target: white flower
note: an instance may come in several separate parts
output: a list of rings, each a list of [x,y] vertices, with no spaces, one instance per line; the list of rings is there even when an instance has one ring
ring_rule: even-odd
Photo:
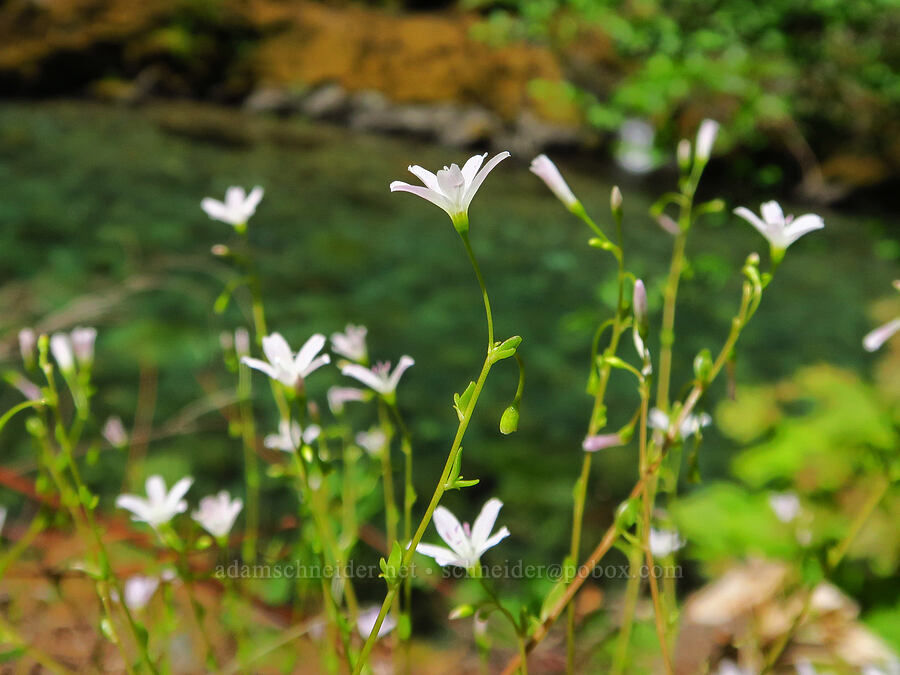
[[[356,362],[364,362],[367,358],[367,352],[366,339],[367,331],[366,327],[348,324],[345,329],[344,333],[335,332],[331,336],[332,351]]]
[[[366,398],[366,392],[358,388],[334,386],[328,389],[327,396],[329,407],[333,413],[338,414],[342,413],[344,408],[345,403],[352,401],[364,401]]]
[[[386,446],[388,441],[386,434],[380,429],[375,428],[369,431],[358,433],[355,438],[357,444],[364,449],[371,455],[376,456],[380,455]]]
[[[26,365],[32,363],[34,356],[34,352],[37,340],[37,337],[33,329],[29,328],[24,328],[18,332],[18,341],[22,358]]]
[[[542,179],[547,186],[554,194],[567,208],[571,209],[579,202],[556,166],[545,154],[541,154],[533,159],[530,167],[530,171]]]
[[[222,221],[236,227],[245,225],[256,209],[264,194],[263,188],[256,186],[249,194],[245,194],[245,190],[241,187],[232,186],[227,189],[224,203],[208,197],[202,200],[201,207],[211,219]]]
[[[326,354],[319,355],[326,342],[325,336],[321,334],[315,334],[308,339],[298,353],[294,356],[286,340],[281,334],[276,332],[264,337],[262,341],[262,348],[268,362],[246,356],[242,358],[242,362],[250,367],[260,371],[290,387],[295,387],[314,371],[324,365],[330,363],[330,357]]]
[[[711,425],[712,419],[706,412],[699,415],[689,414],[685,419],[678,432],[678,436],[683,440],[698,432],[701,428]],[[653,429],[668,432],[671,423],[668,415],[658,408],[654,408],[649,412],[648,422],[648,426]]]
[[[350,364],[343,367],[341,373],[356,379],[383,396],[389,397],[395,394],[399,381],[405,370],[414,365],[415,361],[409,355],[403,355],[392,373],[390,369],[390,362],[380,362],[370,369],[357,364]]]
[[[421,543],[416,547],[417,552],[433,557],[439,566],[455,565],[467,569],[471,569],[478,565],[481,555],[490,548],[496,545],[510,534],[505,526],[492,535],[490,534],[503,503],[498,499],[492,498],[484,506],[470,529],[468,523],[461,525],[455,516],[446,508],[439,506],[434,510],[433,521],[439,535],[450,548]]]
[[[652,170],[657,164],[657,159],[654,153],[655,128],[647,122],[639,119],[629,119],[622,124],[619,134],[619,142],[616,147],[615,157],[620,166],[630,173],[643,174]]]
[[[192,518],[214,537],[219,538],[225,537],[231,530],[235,521],[243,506],[242,500],[238,498],[232,500],[228,492],[223,490],[214,496],[208,496],[201,499],[197,510],[192,513]]]
[[[649,547],[654,558],[664,558],[670,555],[684,546],[685,542],[680,536],[678,532],[673,530],[658,530],[651,528],[649,535]]]
[[[357,619],[357,629],[359,634],[363,640],[367,640],[371,634],[375,626],[380,610],[378,606],[374,606],[361,611],[360,612]],[[388,613],[383,620],[376,639],[380,639],[392,631],[397,626],[397,618],[393,615]]]
[[[159,579],[155,577],[151,577],[140,575],[135,575],[126,580],[123,590],[125,602],[126,606],[131,610],[140,610],[148,605],[159,585]]]
[[[114,447],[121,448],[128,444],[128,435],[120,418],[116,416],[112,416],[108,418],[101,431],[102,436]]]
[[[79,364],[83,366],[89,365],[92,363],[94,355],[94,348],[97,332],[95,328],[91,327],[77,327],[71,331],[71,340],[75,356]]]
[[[788,523],[794,520],[800,512],[800,502],[798,496],[792,493],[782,493],[780,494],[773,494],[769,496],[769,504],[778,519],[784,523]]]
[[[8,513],[7,508],[0,506],[0,533],[2,533]]]
[[[782,252],[798,239],[809,232],[824,228],[823,219],[817,215],[811,214],[805,214],[795,219],[791,215],[785,216],[779,204],[775,200],[761,204],[761,211],[762,219],[745,207],[739,207],[734,210],[735,214],[744,219],[752,225],[767,239],[774,250]]]
[[[319,435],[321,431],[320,427],[314,424],[308,425],[304,431],[296,420],[289,423],[283,419],[279,423],[279,433],[267,435],[264,439],[264,446],[270,449],[277,449],[286,452],[292,452],[301,447],[301,443],[311,444]]]
[[[876,351],[889,339],[900,330],[900,318],[896,318],[870,332],[864,337],[863,342],[864,347],[867,351],[872,352]]]
[[[123,494],[116,498],[116,506],[131,511],[133,515],[132,520],[139,522],[146,522],[155,528],[170,521],[174,516],[187,510],[187,503],[182,499],[193,483],[193,478],[187,477],[181,479],[167,492],[164,479],[158,475],[152,475],[146,481],[145,487],[147,495],[147,499],[131,494]]]
[[[501,161],[510,156],[509,152],[504,151],[494,156],[482,167],[486,154],[472,156],[461,169],[456,163],[440,170],[435,174],[417,165],[408,166],[408,170],[421,180],[424,186],[416,186],[400,181],[393,181],[390,185],[391,192],[404,191],[420,196],[441,208],[448,214],[456,225],[467,220],[467,213],[470,203],[486,177]]]
[[[705,164],[710,157],[713,146],[720,127],[719,123],[711,119],[704,119],[698,130],[695,145],[695,159]]]
[[[50,350],[60,369],[64,372],[70,372],[74,371],[75,363],[73,348],[71,339],[69,335],[65,333],[54,333],[50,339]]]

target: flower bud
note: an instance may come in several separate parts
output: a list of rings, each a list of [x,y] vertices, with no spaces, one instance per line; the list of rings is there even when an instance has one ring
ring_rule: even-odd
[[[242,358],[250,355],[250,337],[248,331],[244,328],[239,328],[235,331],[234,338],[234,346],[237,357]]]
[[[83,366],[88,366],[92,363],[94,356],[94,349],[97,332],[95,328],[91,327],[77,327],[71,333],[71,342],[75,356],[79,364]]]
[[[50,350],[61,371],[68,373],[74,371],[75,363],[72,344],[69,334],[57,333],[51,336],[49,342]]]
[[[102,436],[115,448],[122,448],[126,446],[128,442],[128,435],[120,418],[116,416],[108,418],[101,431]]]
[[[611,210],[614,215],[619,215],[621,210],[623,199],[622,194],[618,186],[613,186],[610,196],[610,202]]]
[[[710,119],[705,119],[701,124],[697,134],[695,150],[695,157],[698,162],[704,164],[709,160],[714,143],[719,130],[719,123]]]
[[[518,408],[514,403],[505,409],[501,418],[500,425],[501,434],[508,435],[517,431],[519,419],[519,412]]]
[[[645,335],[648,328],[648,304],[646,292],[644,284],[641,279],[637,279],[634,286],[632,307],[634,316],[635,325],[638,331],[641,335]]]
[[[691,145],[690,141],[686,139],[682,139],[677,146],[677,159],[679,168],[686,173],[689,170],[691,162]]]
[[[681,232],[679,225],[669,216],[663,213],[656,219],[661,228],[673,236],[678,236]]]
[[[708,383],[713,365],[712,357],[710,351],[704,348],[696,356],[693,362],[694,375],[697,380],[702,383]]]
[[[559,200],[570,210],[578,204],[578,200],[570,188],[554,163],[545,155],[542,154],[533,159],[530,168],[531,172],[541,178]]]
[[[30,368],[33,364],[35,359],[35,349],[37,341],[37,337],[33,329],[29,328],[23,328],[18,334],[18,338],[21,355],[26,368]]]
[[[582,444],[582,449],[587,452],[596,452],[600,450],[624,445],[622,437],[617,433],[609,433],[607,434],[600,434],[587,437]]]

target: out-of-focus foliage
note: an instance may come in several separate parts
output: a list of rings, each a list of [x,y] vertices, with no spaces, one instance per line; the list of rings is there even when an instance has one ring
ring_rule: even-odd
[[[730,122],[727,129],[732,140],[758,140],[760,130],[799,123],[804,132],[816,133],[817,141],[828,141],[829,131],[845,129],[845,138],[831,139],[831,146],[847,145],[848,137],[869,135],[867,144],[878,144],[876,130],[888,128],[900,99],[900,40],[900,5],[894,0],[866,0],[854,2],[776,0],[762,3],[751,0],[712,2],[705,0],[516,0],[500,3],[483,0],[464,0],[464,6],[483,9],[486,19],[475,29],[478,36],[495,44],[524,37],[552,43],[567,58],[571,85],[536,84],[537,95],[568,97],[582,107],[588,120],[603,129],[616,130],[627,116],[652,117],[661,126],[688,110],[690,123],[716,109],[720,118]]]
[[[689,543],[688,554],[713,575],[738,559],[756,556],[772,557],[797,562],[806,576],[820,575],[827,565],[828,554],[846,535],[869,498],[897,476],[900,466],[899,408],[897,399],[846,371],[825,365],[801,369],[790,379],[771,386],[741,388],[737,400],[721,403],[715,419],[722,432],[738,441],[753,444],[734,458],[733,471],[738,483],[714,482],[698,489],[673,507],[674,516]],[[834,580],[871,610],[871,627],[898,646],[900,610],[896,588],[887,591],[886,583],[896,576],[900,559],[900,534],[895,526],[900,514],[900,491],[892,486],[847,550],[846,557],[834,572]],[[797,494],[801,505],[798,517],[790,523],[781,522],[767,503],[771,495],[787,491]]]

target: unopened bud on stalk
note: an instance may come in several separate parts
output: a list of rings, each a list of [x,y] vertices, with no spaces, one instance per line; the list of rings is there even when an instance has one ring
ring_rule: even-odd
[[[700,382],[705,384],[709,382],[711,372],[713,365],[712,357],[710,351],[704,348],[696,356],[693,363],[694,374],[696,379]]]
[[[37,337],[33,329],[29,328],[23,328],[18,334],[18,338],[21,355],[26,368],[31,368],[34,363],[35,357],[35,349],[37,342]]]
[[[679,225],[669,216],[663,213],[656,219],[661,228],[673,236],[678,236],[681,232]]]
[[[690,169],[691,161],[691,145],[690,141],[686,139],[682,139],[677,146],[677,159],[679,168],[684,172],[686,172]]]
[[[234,336],[234,346],[237,356],[240,358],[250,355],[250,337],[248,331],[242,327],[236,330]]]
[[[74,371],[75,367],[75,362],[72,342],[69,335],[62,333],[55,333],[49,339],[49,344],[50,350],[60,369],[63,373],[69,373]]]
[[[618,186],[614,186],[611,191],[610,200],[610,204],[612,213],[617,216],[620,215],[623,199],[622,194]]]
[[[80,365],[85,367],[91,365],[94,357],[94,349],[97,332],[95,328],[91,327],[76,327],[71,333],[71,341],[75,357]]]
[[[709,119],[704,119],[698,130],[695,149],[695,160],[702,164],[706,164],[710,158],[712,149],[720,126],[716,121]]]
[[[633,294],[633,310],[635,325],[640,335],[646,335],[648,328],[648,304],[645,286],[641,279],[636,279]]]
[[[530,168],[531,172],[538,176],[548,187],[559,200],[570,210],[576,208],[579,202],[554,163],[545,155],[542,154],[533,159]]]
[[[511,404],[504,412],[500,421],[500,432],[505,435],[508,435],[517,431],[519,419],[519,410],[517,404]]]

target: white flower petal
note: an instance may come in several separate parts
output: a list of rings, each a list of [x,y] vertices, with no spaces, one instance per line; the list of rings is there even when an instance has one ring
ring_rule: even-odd
[[[421,180],[425,187],[437,193],[441,193],[441,190],[437,180],[437,176],[433,173],[417,165],[412,165],[407,168],[408,170]]]
[[[492,498],[486,502],[473,524],[471,534],[471,538],[473,546],[476,550],[488,539],[493,528],[499,513],[503,505],[502,501],[496,498]]]
[[[384,380],[369,369],[357,364],[348,364],[342,368],[341,373],[346,376],[352,377],[380,393],[385,393],[386,389]]]
[[[453,565],[465,567],[465,564],[455,552],[445,547],[423,543],[419,543],[415,549],[419,553],[433,558],[438,565],[443,566]]]
[[[769,231],[767,225],[754,213],[745,207],[738,207],[733,210],[734,214],[744,219],[756,228],[764,237],[769,238]]]
[[[468,186],[462,201],[464,209],[467,210],[477,191],[489,173],[502,161],[510,156],[509,151],[504,151],[492,157],[479,172]]]
[[[298,353],[294,362],[294,366],[298,372],[305,370],[313,361],[317,354],[322,351],[327,341],[325,335],[318,333],[311,336],[304,344]]]
[[[789,245],[801,237],[808,233],[825,227],[823,219],[819,216],[814,214],[805,214],[797,218],[786,227],[784,234],[788,244]]]
[[[770,226],[776,226],[780,228],[785,225],[785,217],[782,209],[778,202],[772,200],[761,204],[760,211],[766,224]]]
[[[471,556],[472,552],[469,540],[457,518],[445,507],[439,506],[435,510],[433,516],[433,521],[439,535],[461,559],[467,559]]]
[[[466,185],[471,185],[478,171],[482,165],[485,158],[487,157],[488,153],[482,153],[484,154],[475,155],[468,159],[462,168],[461,172],[464,178]]]
[[[399,191],[408,192],[423,198],[439,207],[449,214],[453,210],[450,201],[440,192],[424,187],[411,185],[401,181],[395,181],[390,184],[390,191],[395,192]]]
[[[509,530],[504,526],[496,533],[490,537],[476,549],[476,556],[479,557],[487,550],[497,545],[502,540],[510,535]]]
[[[293,361],[293,356],[290,348],[285,338],[280,333],[276,332],[262,338],[262,349],[268,361],[274,366],[283,366],[290,365]]]
[[[414,358],[404,354],[400,359],[389,379],[387,389],[392,392],[396,390],[400,379],[406,370],[415,364]]]
[[[870,352],[876,351],[889,339],[900,330],[900,318],[897,318],[877,328],[866,335],[863,340],[863,344],[865,349]]]

